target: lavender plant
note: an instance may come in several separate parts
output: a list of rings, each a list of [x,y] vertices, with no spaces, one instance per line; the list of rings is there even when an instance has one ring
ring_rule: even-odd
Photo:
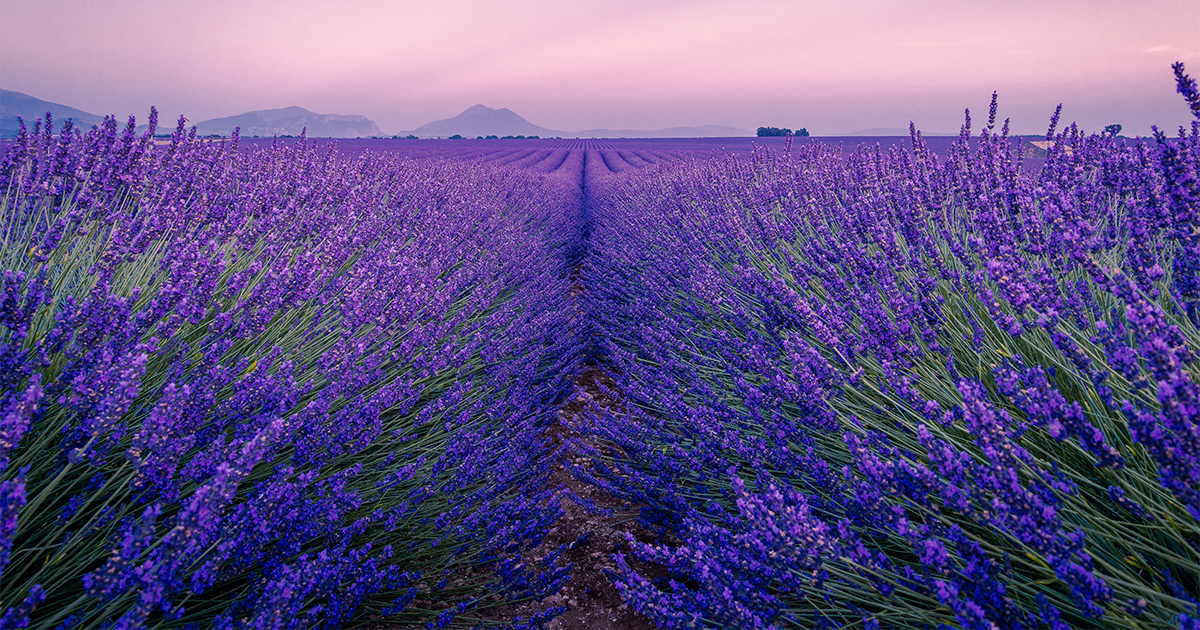
[[[591,454],[604,462],[577,474],[644,506],[643,518],[679,544],[631,544],[636,554],[668,568],[668,578],[648,580],[618,555],[617,585],[630,603],[664,627],[1068,628],[1197,628],[1200,564],[1200,433],[1197,422],[1196,214],[1200,200],[1200,122],[1174,139],[1128,142],[1050,124],[1050,152],[1040,170],[1023,163],[1021,147],[996,120],[995,99],[985,128],[973,139],[970,116],[946,156],[935,156],[913,128],[911,152],[863,147],[843,159],[837,149],[809,143],[779,154],[767,152],[594,175],[590,186],[598,200],[584,278],[610,372],[625,398],[624,410],[601,413],[580,426],[609,445]],[[1195,87],[1177,65],[1180,90],[1191,102]]]
[[[122,131],[112,117],[86,134],[67,125],[56,135],[50,115],[19,135],[0,168],[0,627],[60,628],[219,627],[335,627],[376,616],[443,627],[479,608],[550,594],[565,578],[565,568],[524,558],[558,515],[545,480],[550,453],[541,436],[581,354],[567,302],[566,252],[574,250],[573,185],[559,178],[463,161],[421,161],[318,149],[304,140],[260,150],[238,150],[239,139],[205,142],[179,124],[168,144],[155,145],[156,113],[147,132],[137,135],[133,118]]]

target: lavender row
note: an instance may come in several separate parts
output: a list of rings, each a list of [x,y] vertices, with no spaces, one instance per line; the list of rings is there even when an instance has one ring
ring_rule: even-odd
[[[577,186],[566,179],[464,162],[413,161],[387,155],[347,155],[302,141],[240,152],[237,139],[205,142],[179,125],[169,144],[155,147],[152,130],[141,135],[110,120],[86,133],[67,127],[55,136],[49,116],[17,139],[0,166],[0,533],[0,627],[65,628],[211,627],[242,628],[334,627],[375,616],[441,627],[478,609],[551,593],[566,577],[552,557],[540,565],[525,558],[559,514],[545,481],[551,453],[542,436],[580,358],[576,313],[568,304],[566,257],[577,250]]]
[[[580,425],[609,446],[593,454],[605,463],[577,473],[644,507],[642,516],[676,544],[632,544],[636,554],[669,570],[667,578],[642,576],[619,554],[618,586],[629,603],[664,627],[1068,628],[1196,628],[1200,593],[1200,368],[1196,363],[1200,334],[1200,122],[1174,139],[1130,143],[1069,129],[1046,135],[1053,143],[1041,170],[1022,169],[1021,151],[996,124],[995,100],[985,129],[972,140],[970,117],[945,156],[934,155],[914,129],[911,151],[862,148],[844,158],[838,148],[812,143],[749,156],[682,162],[593,179],[596,212],[585,276],[594,322],[625,405]],[[1196,89],[1178,66],[1180,89],[1197,110]]]

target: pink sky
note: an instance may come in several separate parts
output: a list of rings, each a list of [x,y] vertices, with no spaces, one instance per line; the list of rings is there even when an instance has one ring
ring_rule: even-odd
[[[565,0],[404,2],[383,0],[338,1],[0,0],[0,86],[95,113],[143,116],[153,104],[170,120],[182,112],[194,121],[295,104],[320,113],[364,114],[389,134],[456,115],[475,103],[511,109],[536,124],[553,129],[640,128],[716,124],[752,129],[760,125],[806,127],[815,134],[830,135],[874,127],[906,127],[911,119],[928,132],[956,131],[968,106],[981,124],[993,89],[1000,92],[1000,117],[1011,117],[1016,133],[1043,133],[1056,103],[1064,103],[1064,118],[1093,131],[1113,122],[1124,125],[1126,134],[1148,134],[1151,124],[1172,129],[1191,120],[1185,103],[1175,92],[1169,64],[1180,59],[1200,78],[1200,0],[1020,0],[1013,2],[847,0],[843,1]]]

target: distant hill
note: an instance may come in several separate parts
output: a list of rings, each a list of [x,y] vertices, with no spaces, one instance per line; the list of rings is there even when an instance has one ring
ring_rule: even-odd
[[[469,138],[492,135],[501,136],[523,136],[589,138],[671,138],[694,137],[730,137],[753,136],[752,132],[738,128],[710,125],[695,127],[676,127],[658,130],[628,129],[591,129],[580,131],[560,131],[537,126],[507,108],[495,109],[482,105],[474,105],[456,117],[428,123],[419,127],[410,133],[423,138],[449,137],[457,134]],[[404,136],[410,132],[400,132]]]
[[[214,135],[229,136],[236,127],[240,127],[240,136],[269,136],[298,135],[307,127],[307,137],[316,138],[333,137],[337,138],[376,137],[384,135],[373,121],[361,115],[318,114],[300,107],[294,106],[280,109],[253,111],[238,115],[204,121],[196,124],[197,132],[202,135]]]
[[[61,129],[64,121],[71,118],[75,126],[86,130],[103,122],[103,117],[60,104],[46,101],[20,92],[0,89],[0,137],[15,137],[18,129],[18,116],[25,121],[27,128],[31,129],[36,120],[44,117],[46,111],[51,113],[56,131]]]
[[[541,127],[533,124],[507,108],[493,109],[477,103],[455,117],[431,122],[421,126],[411,133],[420,137],[448,137],[456,134],[471,138],[479,136],[496,135],[500,136],[515,135],[548,137],[561,136],[562,132]]]

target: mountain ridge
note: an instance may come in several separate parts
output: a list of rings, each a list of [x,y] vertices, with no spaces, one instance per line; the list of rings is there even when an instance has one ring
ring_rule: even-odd
[[[46,113],[50,112],[57,131],[65,120],[70,119],[77,128],[87,129],[92,125],[99,125],[104,121],[103,117],[58,103],[43,100],[18,91],[0,89],[0,137],[16,137],[19,127],[17,119],[22,118],[27,128],[31,130],[36,120],[43,118]]]
[[[594,128],[576,131],[561,131],[538,126],[507,108],[494,109],[477,103],[455,117],[429,122],[410,132],[401,132],[397,135],[413,134],[425,138],[449,137],[455,134],[470,138],[489,135],[582,138],[677,138],[700,137],[746,137],[755,135],[750,130],[720,125],[680,126],[654,130]],[[318,114],[297,105],[274,109],[256,110],[235,115],[210,119],[194,124],[200,135],[230,136],[235,128],[240,128],[240,135],[247,137],[297,136],[304,130],[309,137],[359,138],[386,137],[375,122],[363,115]],[[72,119],[78,127],[86,128],[103,122],[104,117],[14,91],[0,89],[0,137],[14,137],[17,132],[17,117],[24,119],[28,128],[47,111],[51,112],[57,127],[65,119]],[[895,131],[890,130],[865,130],[850,135],[870,135],[869,131]]]
[[[415,135],[422,138],[444,138],[457,135],[469,138],[492,135],[501,136],[524,136],[590,138],[642,137],[646,138],[725,137],[754,136],[752,132],[743,129],[718,125],[706,125],[691,127],[672,127],[658,130],[597,128],[578,131],[563,131],[542,127],[534,124],[507,108],[494,109],[481,104],[476,104],[455,117],[433,121],[423,125],[410,132],[401,132],[397,135]]]
[[[319,114],[297,106],[290,106],[284,108],[252,111],[241,114],[202,121],[195,125],[199,134],[228,136],[239,126],[241,136],[268,136],[300,135],[303,130],[308,137],[318,138],[323,137],[349,138],[360,137],[380,137],[385,136],[375,122],[362,115]]]
[[[516,135],[561,136],[562,132],[534,125],[508,108],[494,109],[480,104],[476,104],[455,117],[433,121],[420,126],[411,133],[420,137],[448,137],[456,134],[468,137],[492,135]]]

